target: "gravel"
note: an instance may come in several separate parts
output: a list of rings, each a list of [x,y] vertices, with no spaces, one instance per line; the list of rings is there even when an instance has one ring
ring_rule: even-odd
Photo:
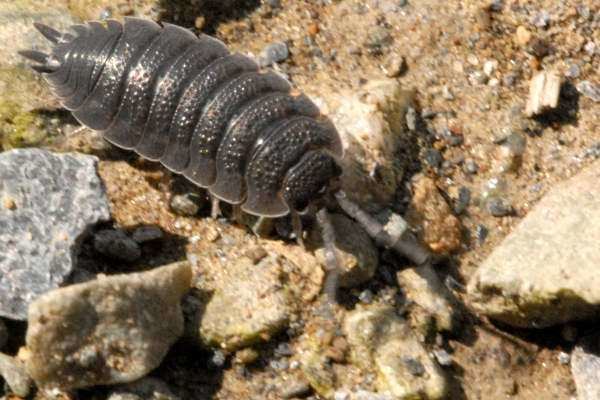
[[[259,64],[263,67],[269,66],[273,64],[282,62],[286,60],[289,56],[289,52],[288,45],[284,42],[275,42],[266,46],[261,52],[259,58]]]
[[[587,80],[584,80],[576,85],[577,90],[584,96],[591,99],[595,102],[600,102],[600,85]]]

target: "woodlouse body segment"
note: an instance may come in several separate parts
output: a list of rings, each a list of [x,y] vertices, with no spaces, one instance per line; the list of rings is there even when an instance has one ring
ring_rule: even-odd
[[[43,74],[62,103],[83,124],[102,133],[107,140],[120,147],[133,150],[148,159],[159,161],[172,171],[180,173],[221,200],[240,205],[246,212],[261,216],[276,217],[286,215],[292,210],[302,210],[328,187],[330,181],[341,173],[335,159],[343,155],[340,138],[332,123],[320,114],[318,109],[307,97],[292,92],[291,84],[273,72],[260,70],[257,64],[246,56],[230,53],[220,41],[205,35],[198,37],[182,27],[134,18],[126,18],[124,24],[114,21],[90,22],[72,27],[73,33],[61,33],[38,23],[35,27],[55,45],[51,55],[25,50],[22,55],[38,63],[32,67]]]

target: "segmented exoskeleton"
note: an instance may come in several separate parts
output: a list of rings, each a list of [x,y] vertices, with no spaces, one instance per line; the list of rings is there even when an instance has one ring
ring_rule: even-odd
[[[40,23],[34,26],[55,45],[49,55],[32,50],[22,51],[22,55],[38,63],[32,67],[44,76],[61,102],[85,126],[101,132],[104,138],[120,147],[133,150],[148,159],[158,161],[174,172],[180,173],[199,186],[206,188],[217,198],[241,207],[247,213],[265,217],[277,217],[301,211],[324,195],[332,195],[332,181],[342,173],[336,159],[342,156],[342,144],[334,126],[307,97],[293,91],[289,83],[274,72],[261,70],[254,61],[243,55],[230,53],[222,42],[207,35],[196,36],[184,28],[137,18],[126,18],[123,24],[112,20],[102,23],[94,21],[72,27],[73,33],[61,33]],[[429,261],[428,253],[411,240],[390,238],[380,225],[339,192],[334,195],[342,209],[361,223],[380,244],[394,248],[420,264]],[[336,264],[333,248],[333,231],[324,207],[316,213],[323,227],[329,263]],[[335,272],[326,288],[331,296],[335,293]]]

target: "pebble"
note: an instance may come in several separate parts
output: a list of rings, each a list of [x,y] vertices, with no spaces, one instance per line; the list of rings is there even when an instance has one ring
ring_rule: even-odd
[[[95,233],[93,242],[94,248],[98,253],[113,259],[129,262],[133,262],[139,259],[142,254],[141,249],[136,241],[129,237],[121,229],[104,229]]]
[[[227,356],[224,351],[219,350],[215,350],[210,360],[213,365],[219,368],[223,367],[225,365],[227,358]]]
[[[289,357],[293,355],[294,355],[294,351],[290,345],[289,343],[281,343],[275,348],[274,352],[275,356],[280,357]]]
[[[468,78],[471,85],[481,85],[487,83],[489,77],[484,73],[481,71],[474,71],[469,74]]]
[[[160,227],[156,226],[142,226],[137,228],[133,231],[132,238],[135,242],[140,243],[144,243],[153,241],[161,239],[164,237],[164,234]]]
[[[197,214],[200,208],[197,195],[190,193],[186,193],[184,194],[179,194],[172,196],[170,203],[171,210],[177,214],[184,216],[193,216]]]
[[[482,245],[485,241],[489,233],[489,231],[487,227],[481,224],[478,224],[475,229],[475,235],[479,244]]]
[[[427,164],[431,167],[435,169],[439,169],[440,168],[443,161],[443,157],[440,151],[434,148],[429,148],[425,153],[424,157]]]
[[[527,28],[523,26],[519,26],[516,30],[516,43],[522,47],[525,47],[530,41],[532,37],[531,33]]]
[[[510,215],[513,213],[513,209],[510,203],[505,199],[501,197],[492,197],[488,199],[486,207],[488,211],[492,216],[497,217],[502,217]]]
[[[239,364],[247,365],[255,362],[259,359],[260,355],[258,351],[251,347],[250,347],[239,350],[235,354],[235,362]],[[224,363],[219,364],[222,366]]]
[[[381,67],[386,76],[390,78],[395,78],[400,76],[405,71],[406,67],[406,63],[404,57],[391,53]]]
[[[566,365],[570,363],[571,358],[569,354],[561,351],[560,353],[559,351],[558,357],[559,363],[563,365]]]
[[[491,76],[493,72],[497,69],[498,65],[498,61],[496,60],[487,60],[484,64],[483,68],[483,72],[489,77]]]
[[[408,357],[403,357],[403,361],[406,366],[408,371],[414,376],[420,377],[421,376],[425,373],[425,369],[422,363],[416,359]]]
[[[190,266],[186,261],[154,269],[146,272],[106,276],[99,275],[96,280],[56,289],[41,296],[30,305],[26,341],[30,355],[26,360],[27,370],[39,386],[57,386],[63,389],[73,389],[135,381],[144,376],[159,365],[169,349],[183,333],[184,323],[180,301],[191,285],[192,273]]]
[[[543,71],[533,77],[530,82],[529,91],[529,95],[526,106],[525,114],[529,117],[540,114],[549,109],[553,109],[557,107],[560,93],[560,79],[556,73]]]
[[[576,64],[571,64],[569,66],[565,72],[565,77],[573,79],[574,78],[576,78],[580,76],[580,69],[578,65]]]
[[[413,107],[409,107],[407,110],[405,118],[406,120],[407,128],[411,131],[415,131],[417,127],[417,116],[418,116],[416,111]]]
[[[359,301],[360,301],[365,304],[369,304],[372,303],[373,299],[374,296],[372,291],[368,289],[364,289],[359,295]]]
[[[25,368],[21,361],[0,352],[0,377],[2,377],[8,386],[11,392],[20,397],[24,398],[29,395],[32,384],[31,379],[27,373]]]
[[[587,80],[579,82],[576,86],[577,90],[584,96],[591,99],[595,102],[600,102],[600,85]]]
[[[261,67],[269,66],[273,64],[282,62],[286,60],[289,56],[289,52],[288,45],[284,42],[275,42],[266,46],[261,52],[259,58],[259,63]]]
[[[577,391],[577,400],[596,400],[600,398],[600,337],[596,335],[585,338],[576,346],[571,355],[571,370]]]
[[[463,213],[467,208],[469,205],[471,197],[471,190],[464,186],[460,186],[458,193],[458,198],[455,205],[454,210],[455,213],[459,215]]]
[[[451,366],[453,361],[451,356],[446,350],[442,349],[437,349],[433,351],[433,353],[436,359],[441,366],[447,367]]]
[[[283,399],[303,398],[307,396],[311,393],[312,389],[308,382],[304,381],[298,382],[285,382],[285,388],[282,390],[281,395]]]
[[[590,41],[586,43],[583,48],[586,53],[588,53],[588,55],[592,56],[595,54],[596,50],[597,47],[595,42],[591,41]]]
[[[442,97],[446,100],[447,100],[451,101],[455,99],[455,97],[448,86],[443,86],[442,91]]]
[[[179,397],[174,395],[166,383],[156,378],[150,377],[145,377],[133,383],[119,387],[111,392],[107,398],[107,400],[179,400]]]
[[[351,394],[348,392],[344,390],[339,390],[335,392],[333,397],[334,399],[335,400],[350,400],[351,398]]]
[[[95,223],[109,220],[110,214],[108,199],[96,170],[98,161],[96,157],[73,153],[60,154],[32,148],[7,151],[0,153],[0,199],[4,200],[5,207],[0,201],[0,306],[0,316],[21,320],[26,319],[28,305],[38,296],[61,285],[73,270],[81,239]],[[8,198],[11,206],[6,207]]]
[[[463,166],[463,170],[467,173],[472,175],[477,173],[479,169],[478,165],[474,160],[469,158],[470,159],[466,159]]]
[[[535,26],[539,28],[543,28],[544,29],[548,27],[550,22],[550,17],[549,13],[545,10],[541,10],[532,18],[531,23]]]

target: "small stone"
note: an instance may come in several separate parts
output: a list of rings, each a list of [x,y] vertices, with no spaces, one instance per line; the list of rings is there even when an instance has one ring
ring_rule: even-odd
[[[171,198],[170,205],[172,211],[179,215],[186,216],[193,216],[197,214],[200,208],[198,201],[198,197],[190,193],[181,194],[175,195]]]
[[[350,400],[351,398],[351,394],[348,392],[343,390],[339,390],[334,393],[334,400]]]
[[[471,197],[471,192],[467,187],[461,186],[459,189],[458,194],[458,198],[455,205],[454,210],[457,215],[461,214],[466,210],[469,205]]]
[[[31,379],[27,373],[25,367],[20,360],[14,358],[0,352],[0,377],[2,377],[7,384],[11,392],[20,397],[24,398],[28,396],[32,385]]]
[[[580,69],[578,65],[576,64],[571,64],[565,72],[565,77],[573,79],[579,77],[580,75]]]
[[[510,215],[514,212],[513,211],[511,204],[505,199],[501,197],[492,197],[488,199],[486,207],[489,213],[495,217],[502,217]]]
[[[502,84],[507,87],[513,87],[516,82],[518,78],[518,75],[515,73],[507,73],[502,79]]]
[[[479,64],[479,60],[475,54],[469,54],[467,58],[467,62],[473,66],[478,66]]]
[[[473,71],[473,72],[469,74],[468,78],[470,83],[475,86],[477,85],[481,85],[486,84],[489,78],[486,74],[481,71]]]
[[[100,276],[95,280],[54,290],[39,297],[29,307],[28,328],[26,342],[30,355],[26,360],[27,370],[39,387],[59,387],[63,389],[70,389],[134,381],[144,376],[159,365],[171,346],[183,333],[183,317],[180,305],[181,298],[190,288],[192,272],[187,261],[169,265],[145,272],[108,276]]]
[[[560,79],[556,73],[542,71],[533,77],[530,83],[529,96],[527,101],[525,114],[529,117],[540,114],[548,109],[553,109],[557,107],[560,93]]]
[[[406,63],[404,57],[392,53],[387,59],[381,67],[386,76],[390,78],[394,78],[399,76],[403,73],[406,68]]]
[[[284,387],[281,393],[282,398],[285,399],[302,398],[307,396],[311,393],[311,388],[308,382],[304,381],[298,382],[286,382]]]
[[[426,162],[431,168],[438,169],[440,168],[443,161],[443,157],[439,150],[438,150],[434,148],[430,148],[425,152],[425,156],[424,157]]]
[[[366,289],[359,294],[359,301],[360,301],[365,304],[370,304],[373,300],[373,296],[374,298],[372,291],[368,289]]]
[[[585,80],[580,82],[576,85],[577,90],[584,96],[591,99],[595,102],[600,102],[600,85],[597,84],[590,81]]]
[[[235,362],[239,364],[247,365],[255,362],[259,359],[260,355],[258,351],[253,348],[249,347],[240,350],[235,353]]]
[[[282,62],[286,60],[289,56],[289,52],[288,45],[284,42],[276,42],[268,45],[264,48],[260,54],[259,59],[259,64],[263,67]]]
[[[436,358],[436,359],[441,366],[447,367],[451,366],[453,361],[451,356],[446,350],[442,349],[437,349],[433,351],[433,353]]]
[[[543,28],[544,29],[548,27],[550,22],[550,17],[549,13],[545,10],[542,10],[539,12],[532,18],[531,23],[535,26],[539,28]]]
[[[478,165],[474,160],[469,158],[465,160],[463,170],[467,173],[472,175],[477,173],[479,169]]]
[[[442,91],[442,97],[445,99],[450,101],[455,99],[455,97],[448,86],[443,86]]]
[[[527,50],[527,51],[533,55],[538,59],[534,60],[531,60],[532,62],[533,69],[539,69],[539,60],[545,57],[550,54],[551,48],[549,44],[546,40],[538,38],[534,38],[531,43]]]
[[[483,68],[483,72],[489,77],[491,76],[497,67],[498,65],[498,61],[496,60],[487,60],[484,64]]]
[[[294,355],[294,351],[291,346],[287,343],[280,343],[276,348],[274,352],[274,354],[278,357],[289,357],[293,355]]]
[[[93,242],[96,251],[105,256],[118,260],[129,262],[133,262],[139,259],[142,253],[138,243],[129,237],[120,229],[107,229],[96,232]]]
[[[98,158],[74,153],[59,154],[39,149],[18,149],[0,153],[0,199],[10,199],[14,206],[0,208],[0,315],[19,320],[25,320],[28,306],[38,295],[60,286],[71,273],[75,265],[80,243],[92,226],[101,221],[107,221],[110,217],[109,203],[96,169]]]
[[[142,226],[137,228],[133,231],[132,238],[135,242],[140,243],[144,243],[153,241],[161,239],[164,237],[164,234],[160,227],[156,226]]]
[[[419,174],[413,177],[412,186],[414,193],[408,210],[406,216],[408,222],[415,227],[422,227],[420,234],[422,240],[435,252],[441,254],[449,253],[459,249],[461,242],[461,223],[452,213],[451,209],[444,198],[440,193],[433,179],[421,174]]]
[[[558,357],[559,363],[563,365],[566,365],[570,363],[571,358],[569,354],[561,351],[560,353],[559,351]]]
[[[482,245],[485,241],[489,233],[489,231],[487,227],[481,224],[478,224],[475,230],[475,235],[479,244]]]
[[[586,43],[583,48],[586,53],[591,56],[594,56],[597,47],[595,42],[591,41],[590,41]]]
[[[406,122],[407,126],[410,131],[415,131],[417,126],[417,113],[416,111],[413,107],[409,107],[406,113]]]
[[[404,357],[403,361],[406,366],[408,371],[414,376],[420,377],[421,376],[425,373],[425,369],[422,363],[417,360],[413,358],[408,357]]]
[[[571,370],[577,391],[577,396],[578,400],[595,400],[600,398],[600,381],[598,378],[600,375],[600,337],[596,335],[585,338],[576,346],[571,355]]]
[[[219,350],[215,350],[210,360],[215,367],[220,368],[224,366],[227,360],[227,356],[224,351]]]
[[[157,378],[145,377],[130,384],[122,386],[112,391],[107,398],[107,400],[179,400],[179,397],[175,396],[169,388],[167,384]]]
[[[194,26],[197,30],[201,30],[205,27],[206,23],[206,18],[203,16],[199,16],[195,18],[194,22]]]
[[[497,12],[501,12],[504,6],[504,1],[502,0],[492,0],[489,6],[490,11]]]
[[[447,383],[443,374],[437,365],[421,345],[413,336],[409,326],[397,316],[393,307],[377,305],[360,306],[346,315],[343,325],[343,330],[350,346],[352,363],[360,368],[373,369],[377,372],[376,389],[381,393],[389,392],[392,398],[419,398],[419,396],[432,400],[443,398],[447,390]]]
[[[524,47],[529,43],[532,37],[531,33],[527,28],[523,26],[519,26],[516,30],[516,41],[519,46]]]

